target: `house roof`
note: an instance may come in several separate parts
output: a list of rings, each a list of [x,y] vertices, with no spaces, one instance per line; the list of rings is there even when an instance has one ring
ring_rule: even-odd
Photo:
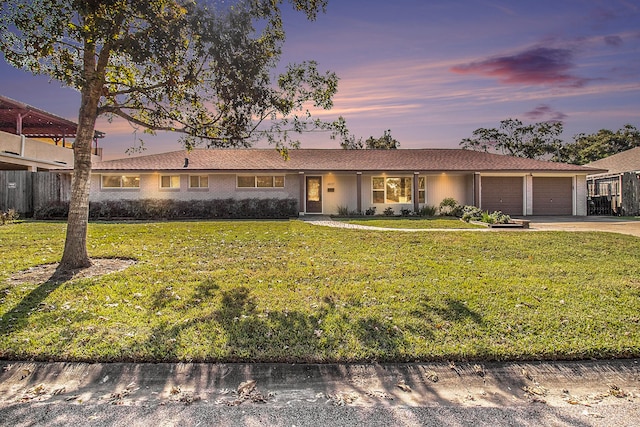
[[[640,147],[636,147],[625,151],[590,163],[584,166],[607,170],[609,174],[616,174],[625,172],[640,171]]]
[[[189,152],[179,151],[99,162],[93,165],[94,172],[122,171],[253,171],[274,171],[283,172],[300,171],[311,172],[331,171],[335,172],[360,171],[475,172],[557,172],[600,173],[604,171],[582,166],[515,157],[461,149],[418,149],[372,150],[316,149],[289,149],[289,159],[285,160],[275,149],[196,149]],[[188,166],[184,167],[188,157]]]
[[[77,124],[71,121],[15,100],[0,95],[0,130],[9,133],[14,134],[18,133],[19,121],[21,121],[21,133],[27,137],[40,138],[64,138],[62,137],[75,138],[77,131]],[[103,132],[95,131],[95,137],[100,138],[104,137]]]

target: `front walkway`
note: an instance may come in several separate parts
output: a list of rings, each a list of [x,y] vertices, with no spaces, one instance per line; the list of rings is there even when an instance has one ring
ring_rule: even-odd
[[[316,215],[312,216],[304,216],[299,218],[304,221],[314,225],[325,226],[337,228],[358,229],[366,230],[385,231],[416,232],[430,232],[437,231],[439,232],[464,231],[484,232],[491,231],[493,230],[489,228],[453,228],[443,229],[439,228],[423,229],[401,228],[380,227],[357,224],[352,224],[341,221],[334,220],[328,216],[320,215]]]

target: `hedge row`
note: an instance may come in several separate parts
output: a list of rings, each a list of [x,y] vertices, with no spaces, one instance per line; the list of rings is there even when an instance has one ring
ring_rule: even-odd
[[[94,220],[101,219],[244,219],[277,219],[294,217],[298,216],[298,201],[294,199],[232,199],[191,200],[186,201],[155,199],[129,200],[110,200],[102,202],[91,202],[89,208],[89,218]],[[69,202],[53,202],[37,209],[34,213],[34,219],[62,219],[68,216]]]

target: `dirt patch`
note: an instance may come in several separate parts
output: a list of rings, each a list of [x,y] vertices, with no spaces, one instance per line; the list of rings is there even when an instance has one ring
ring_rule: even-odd
[[[136,263],[136,261],[131,259],[92,259],[92,264],[90,267],[72,270],[67,272],[62,272],[58,270],[58,263],[36,266],[17,273],[10,277],[6,282],[17,285],[26,283],[37,284],[48,282],[53,283],[60,283],[69,281],[75,279],[95,277],[105,275],[110,273],[122,271]]]

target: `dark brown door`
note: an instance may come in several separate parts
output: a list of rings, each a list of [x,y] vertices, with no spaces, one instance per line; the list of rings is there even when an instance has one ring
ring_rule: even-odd
[[[496,211],[501,211],[506,214],[511,215],[523,215],[523,177],[481,177],[482,190],[481,201],[481,209],[491,212]]]
[[[572,178],[568,177],[533,177],[533,215],[572,215],[573,211],[573,189]]]
[[[322,213],[322,177],[306,176],[306,213]]]

